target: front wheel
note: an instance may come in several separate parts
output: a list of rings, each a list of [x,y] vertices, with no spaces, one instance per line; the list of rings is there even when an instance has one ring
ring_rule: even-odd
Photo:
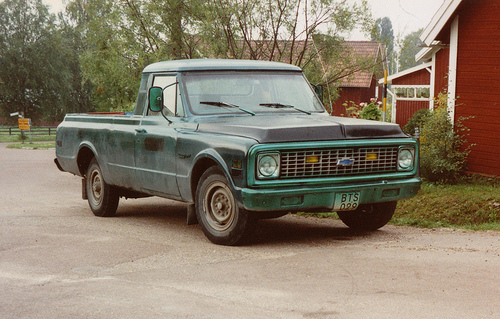
[[[204,172],[199,182],[196,190],[195,201],[196,216],[205,235],[212,243],[223,245],[236,245],[240,244],[249,237],[254,227],[255,219],[251,217],[247,211],[237,205],[227,179],[219,167],[213,167]]]
[[[109,217],[114,215],[117,209],[119,201],[119,196],[114,187],[106,183],[103,178],[101,169],[95,157],[91,161],[86,174],[86,189],[89,205],[92,211],[96,216],[105,217]]]
[[[397,201],[387,202],[360,205],[355,211],[347,211],[337,212],[338,215],[342,222],[352,229],[360,231],[371,231],[376,230],[386,225],[390,220],[394,214],[397,204]]]

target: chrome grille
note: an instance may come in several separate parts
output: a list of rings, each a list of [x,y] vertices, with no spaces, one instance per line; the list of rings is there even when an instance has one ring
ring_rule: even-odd
[[[396,172],[397,168],[397,163],[398,147],[376,147],[372,148],[352,148],[330,149],[304,150],[281,151],[281,178],[301,178],[354,175],[361,174],[368,174]]]

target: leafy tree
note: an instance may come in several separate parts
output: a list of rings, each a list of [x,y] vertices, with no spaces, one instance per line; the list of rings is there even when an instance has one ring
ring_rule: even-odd
[[[371,20],[365,1],[358,5],[345,0],[260,0],[256,1],[224,0],[205,1],[201,0],[157,0],[152,2],[144,0],[87,0],[83,15],[87,15],[87,46],[81,60],[84,76],[94,84],[93,94],[99,110],[133,108],[140,73],[145,65],[155,61],[185,58],[237,58],[282,61],[303,67],[307,76],[317,83],[328,85],[345,76],[334,71],[338,65],[356,65],[346,63],[348,57],[353,60],[342,45],[342,36],[361,24],[368,30]]]
[[[415,55],[421,50],[421,46],[423,43],[420,39],[420,35],[424,29],[420,29],[407,35],[406,35],[401,44],[401,48],[399,56],[399,71],[403,71],[419,64],[415,61]]]
[[[318,66],[316,62],[321,61],[332,67],[332,61],[337,62],[340,56],[346,58],[343,42],[343,35],[352,31],[357,25],[367,30],[371,25],[371,17],[364,0],[360,5],[352,4],[347,1],[323,0],[306,1],[302,0],[277,0],[255,1],[219,0],[212,2],[207,6],[200,16],[200,33],[206,42],[208,50],[203,52],[210,56],[232,58],[239,58],[278,61],[289,63],[302,67],[307,72],[309,67],[314,68]],[[326,75],[325,80],[334,81]]]
[[[141,72],[146,65],[156,61],[165,60],[196,57],[195,46],[196,42],[193,36],[185,30],[194,30],[189,11],[203,1],[199,0],[158,0],[153,2],[144,0],[88,0],[84,2],[80,0],[74,0],[69,3],[69,18],[73,21],[84,21],[86,38],[84,51],[81,55],[81,66],[85,81],[90,81],[93,85],[92,91],[93,101],[99,111],[120,110],[131,110],[134,105]],[[83,10],[78,9],[83,6]]]
[[[371,33],[371,40],[380,42],[386,46],[387,54],[387,60],[388,68],[390,73],[394,73],[396,69],[396,65],[394,49],[394,39],[395,39],[391,20],[387,17],[382,18],[378,18],[373,26]]]
[[[372,21],[365,0],[358,5],[345,1],[325,0],[321,1],[285,0],[251,1],[219,0],[208,4],[202,15],[200,33],[206,41],[206,47],[210,49],[206,54],[213,57],[254,59],[287,62],[301,67],[310,81],[323,86],[326,97],[331,100],[336,99],[337,87],[340,80],[359,71],[372,69],[376,63],[371,59],[354,55],[350,47],[345,45],[343,35],[358,27],[369,31]]]
[[[95,106],[91,101],[91,92],[92,86],[89,80],[84,80],[81,70],[80,56],[86,47],[86,22],[87,18],[84,12],[84,7],[85,1],[79,0],[69,4],[64,13],[60,13],[58,19],[58,30],[63,40],[63,47],[67,57],[66,62],[66,66],[69,70],[70,76],[68,80],[70,87],[69,91],[65,92],[68,103],[64,105],[63,114],[70,113],[90,112],[95,110]]]
[[[55,22],[56,17],[48,12],[48,8],[39,0],[6,0],[0,4],[0,71],[0,107],[2,114],[8,117],[8,113],[19,111],[23,112],[26,117],[30,117],[34,120],[54,120],[61,116],[63,106],[67,102],[65,93],[70,91],[68,78],[70,77],[69,70],[65,67],[67,58],[65,54],[63,39],[57,30]]]
[[[338,99],[337,87],[345,81],[360,72],[366,72],[372,74],[375,72],[376,76],[380,77],[384,56],[362,55],[357,53],[355,47],[348,42],[331,39],[327,36],[317,35],[314,38],[315,44],[321,41],[325,41],[322,45],[325,49],[320,56],[320,58],[314,60],[305,68],[305,72],[308,78],[314,83],[319,83],[327,88],[327,96],[332,100]]]

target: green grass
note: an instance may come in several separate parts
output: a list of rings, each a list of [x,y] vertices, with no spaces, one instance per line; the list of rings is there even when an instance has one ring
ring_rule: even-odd
[[[16,149],[46,149],[55,148],[55,143],[36,143],[24,142],[26,143],[21,143],[11,144],[7,146],[7,148]]]
[[[394,225],[400,225],[427,228],[436,228],[445,227],[475,230],[500,230],[500,180],[474,176],[465,179],[456,185],[437,185],[429,183],[424,183],[417,196],[409,199],[399,201],[395,214],[390,223]],[[335,213],[299,213],[302,215],[323,218],[339,218]]]
[[[13,143],[17,142],[21,143],[21,136],[22,135],[19,134],[15,135],[0,135],[0,143]],[[55,135],[32,135],[32,136],[31,140],[34,142],[38,142],[55,141]],[[25,143],[30,141],[29,133],[25,135]]]
[[[7,146],[7,148],[24,149],[46,149],[55,147],[55,143],[56,135],[31,135],[31,142],[29,133],[25,133],[24,138],[24,142],[23,144],[20,132],[19,134],[7,135],[0,135],[0,143],[14,143],[16,144],[11,144]],[[39,143],[44,142],[46,143]]]
[[[419,227],[433,228],[438,227],[448,227],[478,230],[500,230],[500,180],[484,178],[473,177],[467,179],[456,185],[437,185],[428,183],[424,183],[418,195],[413,198],[400,201],[391,223],[398,225],[407,225]]]

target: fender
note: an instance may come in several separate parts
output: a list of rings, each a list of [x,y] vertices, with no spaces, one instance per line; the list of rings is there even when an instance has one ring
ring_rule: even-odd
[[[177,177],[178,186],[183,200],[189,203],[194,203],[194,196],[199,179],[205,170],[212,166],[217,165],[221,168],[229,182],[231,190],[235,191],[238,189],[235,185],[230,173],[230,170],[222,156],[214,148],[206,148],[195,155],[192,161],[192,168],[189,172],[187,178],[183,178]]]
[[[76,157],[76,161],[78,165],[78,169],[82,178],[86,173],[87,169],[92,157],[96,158],[103,172],[104,166],[96,147],[89,141],[82,141],[78,147],[78,151]],[[104,176],[104,171],[103,174]]]

